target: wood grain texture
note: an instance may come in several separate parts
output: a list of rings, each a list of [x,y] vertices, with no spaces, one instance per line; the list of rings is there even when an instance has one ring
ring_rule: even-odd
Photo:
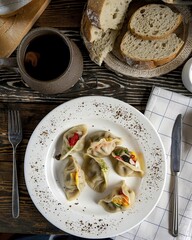
[[[62,28],[79,28],[82,14],[84,7],[87,1],[85,0],[77,0],[79,1],[73,0],[52,0],[46,10],[41,17],[36,23],[35,26],[44,26]]]
[[[78,30],[63,30],[63,32],[75,42],[82,51],[84,62],[84,67],[83,76],[85,84],[79,82],[72,88],[64,93],[57,95],[44,95],[36,91],[31,90],[21,79],[20,74],[4,70],[0,70],[0,82],[1,86],[0,91],[0,101],[5,102],[29,102],[27,103],[36,102],[52,102],[59,104],[74,98],[75,97],[90,95],[102,95],[115,97],[124,101],[134,106],[139,110],[143,111],[144,110],[152,88],[155,85],[181,93],[191,97],[191,93],[186,90],[183,85],[181,79],[181,71],[183,66],[181,66],[175,70],[165,75],[157,77],[145,79],[137,79],[132,77],[120,76],[107,69],[104,65],[100,67],[90,60],[88,53],[84,45]]]
[[[110,96],[124,101],[135,107],[142,112],[144,112],[149,96],[153,86],[157,86],[180,93],[187,96],[192,96],[184,87],[181,80],[181,74],[182,66],[171,72],[163,76],[149,79],[138,79],[130,77],[119,76],[109,70],[104,66],[99,67],[90,60],[88,53],[81,38],[79,30],[82,11],[86,2],[85,0],[52,0],[50,4],[36,23],[34,27],[45,26],[55,27],[60,29],[78,45],[81,50],[83,56],[84,64],[83,78],[84,82],[80,81],[72,88],[64,93],[56,95],[44,95],[36,91],[31,90],[22,80],[19,73],[6,70],[0,70],[0,163],[0,232],[25,233],[60,233],[62,232],[46,220],[38,211],[34,205],[27,191],[24,178],[24,156],[28,141],[34,129],[44,116],[57,106],[62,103],[77,97],[91,95]],[[20,217],[17,219],[13,219],[11,213],[11,197],[12,175],[12,149],[7,137],[7,108],[14,108],[20,110],[23,128],[23,142],[18,146],[17,156],[19,181],[20,203]],[[12,56],[15,56],[15,51]]]

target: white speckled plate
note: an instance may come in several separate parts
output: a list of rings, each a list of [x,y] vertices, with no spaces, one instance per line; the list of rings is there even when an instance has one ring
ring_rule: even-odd
[[[147,118],[137,110],[128,104],[113,98],[97,96],[92,96],[74,99],[59,106],[49,113],[39,124],[34,131],[29,141],[26,152],[24,169],[26,184],[30,195],[34,203],[37,208],[45,218],[57,227],[66,232],[74,235],[86,238],[103,238],[115,236],[124,233],[138,224],[149,215],[156,205],[162,193],[164,186],[166,173],[165,154],[162,143],[159,136]],[[69,128],[82,123],[87,125],[90,133],[96,130],[109,130],[116,135],[122,137],[124,146],[136,151],[139,156],[143,158],[146,166],[146,173],[142,180],[136,177],[122,178],[115,173],[109,159],[104,158],[109,166],[109,186],[103,194],[92,191],[87,184],[79,198],[73,201],[67,201],[63,189],[63,168],[66,161],[57,161],[55,157],[62,143],[62,134]],[[133,207],[126,212],[112,213],[106,212],[101,206],[97,204],[98,200],[110,192],[114,185],[123,179],[126,181],[127,185],[136,192],[136,201]],[[79,154],[74,154],[80,164],[83,162]]]

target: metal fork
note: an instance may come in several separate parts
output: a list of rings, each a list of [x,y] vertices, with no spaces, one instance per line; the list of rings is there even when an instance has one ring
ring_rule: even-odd
[[[12,214],[13,218],[17,218],[19,215],[19,199],[18,180],[17,173],[16,154],[16,149],[19,143],[21,142],[22,138],[22,127],[21,122],[20,115],[18,110],[8,110],[8,138],[13,148],[13,170],[12,189]]]

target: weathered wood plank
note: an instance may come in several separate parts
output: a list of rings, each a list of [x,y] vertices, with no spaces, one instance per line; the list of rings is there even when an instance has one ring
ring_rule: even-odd
[[[52,101],[58,104],[74,98],[74,97],[90,95],[98,95],[115,96],[115,97],[125,101],[138,108],[138,105],[145,107],[151,90],[154,85],[166,88],[167,89],[173,90],[185,95],[191,96],[192,94],[185,89],[181,80],[181,74],[182,66],[171,72],[165,75],[148,79],[138,79],[130,77],[120,76],[109,70],[103,65],[101,67],[92,62],[89,57],[78,30],[66,30],[61,32],[63,32],[77,44],[81,50],[84,61],[84,66],[83,77],[86,84],[79,82],[72,88],[64,93],[55,95],[44,95],[30,89],[21,79],[20,74],[5,70],[0,70],[0,82],[1,86],[0,91],[0,101],[5,102],[52,102]]]
[[[83,10],[85,5],[87,1],[85,0],[80,1],[72,0],[52,0],[46,10],[39,19],[36,23],[35,26],[45,26],[61,28],[79,28]]]

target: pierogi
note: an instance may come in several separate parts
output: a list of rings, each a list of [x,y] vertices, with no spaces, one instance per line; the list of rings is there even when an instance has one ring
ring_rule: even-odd
[[[113,212],[125,211],[131,207],[135,201],[135,195],[134,191],[129,188],[126,184],[125,181],[122,181],[118,184],[117,184],[109,195],[99,201],[99,203],[106,211],[115,213]]]

